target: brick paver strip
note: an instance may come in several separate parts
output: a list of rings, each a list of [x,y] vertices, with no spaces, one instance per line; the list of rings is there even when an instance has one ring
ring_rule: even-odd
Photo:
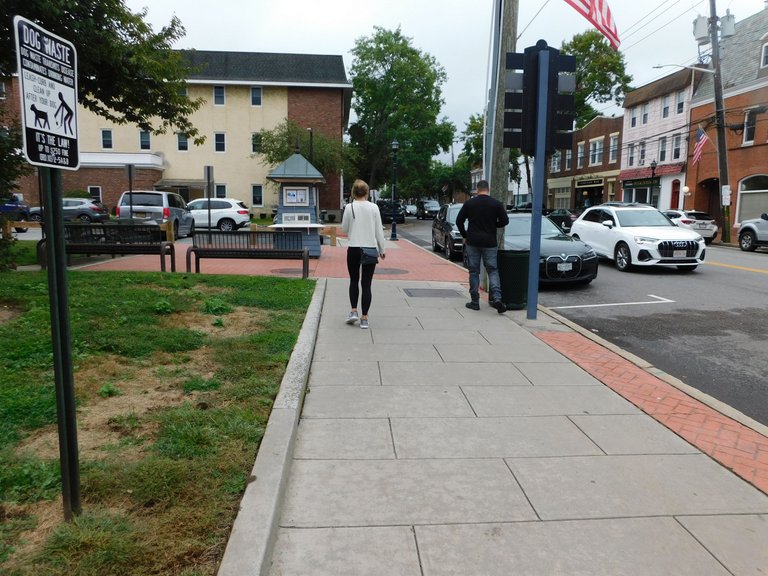
[[[661,380],[613,352],[577,333],[537,332],[536,336],[655,419],[699,449],[768,495],[768,439],[754,430],[728,417]]]

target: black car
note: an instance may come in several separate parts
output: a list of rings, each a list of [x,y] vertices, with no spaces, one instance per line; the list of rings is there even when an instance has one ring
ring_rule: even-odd
[[[28,204],[14,195],[0,199],[0,217],[6,220],[18,222],[29,221],[29,208]],[[25,232],[29,229],[25,227],[15,227],[16,232],[21,233]]]
[[[539,282],[543,284],[574,283],[588,284],[598,275],[598,258],[596,253],[588,244],[565,235],[548,217],[541,216],[541,237]],[[504,250],[530,250],[530,242],[532,217],[531,213],[509,213],[509,223],[504,230]]]
[[[433,200],[418,200],[416,204],[417,208],[416,215],[417,219],[426,219],[428,218],[432,219],[436,217],[439,210],[440,206],[437,201]]]
[[[572,224],[578,217],[578,213],[570,209],[560,208],[561,209],[556,209],[546,213],[547,217],[556,224],[563,230],[569,230]]]
[[[391,201],[383,200],[378,200],[376,203],[379,208],[381,215],[382,223],[387,224],[391,224],[393,220],[393,204]],[[405,222],[405,210],[402,206],[398,205],[395,209],[396,219],[396,223],[401,224]]]
[[[456,225],[456,218],[463,204],[459,203],[455,204],[446,204],[441,207],[433,221],[432,228],[432,249],[436,252],[443,251],[448,259],[452,260],[463,253],[463,239],[460,234]]]

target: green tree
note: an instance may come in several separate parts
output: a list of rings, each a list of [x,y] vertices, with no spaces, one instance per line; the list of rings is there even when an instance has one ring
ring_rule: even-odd
[[[354,97],[353,104],[356,120],[349,128],[351,142],[358,152],[356,164],[360,175],[374,188],[390,178],[393,154],[390,146],[394,139],[399,142],[398,161],[398,189],[405,196],[411,194],[418,195],[428,173],[433,156],[442,151],[448,151],[456,129],[446,118],[438,119],[443,100],[441,87],[446,79],[446,73],[432,56],[413,47],[409,38],[403,36],[399,28],[393,32],[376,26],[373,36],[358,38],[352,51],[353,61],[350,71]]]
[[[322,174],[339,173],[342,169],[347,175],[351,169],[350,158],[355,152],[339,139],[330,138],[314,130],[312,135],[310,152],[310,137],[307,129],[292,121],[286,120],[272,130],[263,129],[254,135],[254,148],[261,157],[262,163],[267,166],[273,166],[281,163],[297,151],[307,158]]]
[[[466,124],[465,129],[462,133],[462,137],[464,141],[463,152],[464,155],[471,166],[477,166],[482,165],[483,161],[484,135],[484,114],[472,114]]]
[[[190,121],[190,115],[201,106],[202,100],[189,100],[184,89],[189,72],[179,52],[172,50],[172,44],[184,36],[185,30],[176,17],[157,33],[144,21],[146,10],[133,14],[121,0],[80,0],[76,1],[46,0],[3,0],[3,17],[0,21],[0,76],[6,76],[16,71],[16,58],[12,15],[21,15],[73,43],[78,52],[78,100],[83,107],[118,124],[135,123],[140,129],[160,133],[170,130],[185,133],[199,145],[205,140]]]
[[[0,109],[0,200],[10,197],[12,192],[17,189],[17,182],[19,178],[31,172],[31,166],[27,164],[22,152],[22,138],[19,125],[15,119],[9,118],[7,111]]]
[[[561,46],[562,53],[576,56],[576,85],[575,102],[577,127],[581,128],[600,113],[591,104],[613,101],[618,107],[622,105],[626,91],[630,88],[631,76],[627,73],[623,54],[613,49],[599,32],[590,30],[572,37],[571,42],[564,42]]]

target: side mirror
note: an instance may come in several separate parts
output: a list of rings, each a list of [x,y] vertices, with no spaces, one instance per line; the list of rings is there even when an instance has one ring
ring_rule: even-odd
[[[612,229],[613,228],[615,224],[614,223],[612,220],[606,220],[602,222],[602,225],[610,229]]]
[[[768,213],[765,213],[761,214],[761,219],[766,220],[768,220]]]

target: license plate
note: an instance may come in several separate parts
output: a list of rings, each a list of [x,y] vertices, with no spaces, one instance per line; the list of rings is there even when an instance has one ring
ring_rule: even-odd
[[[673,253],[673,257],[676,258],[684,258],[688,255],[686,250],[674,250]]]
[[[708,228],[708,225],[705,223],[699,223],[698,225],[697,223],[697,228],[699,228],[703,229]]]
[[[557,270],[560,272],[564,272],[571,271],[572,269],[572,263],[568,262],[564,263],[558,263],[557,266]]]
[[[147,212],[135,212],[134,217],[139,218],[145,218],[147,214],[145,213]]]

